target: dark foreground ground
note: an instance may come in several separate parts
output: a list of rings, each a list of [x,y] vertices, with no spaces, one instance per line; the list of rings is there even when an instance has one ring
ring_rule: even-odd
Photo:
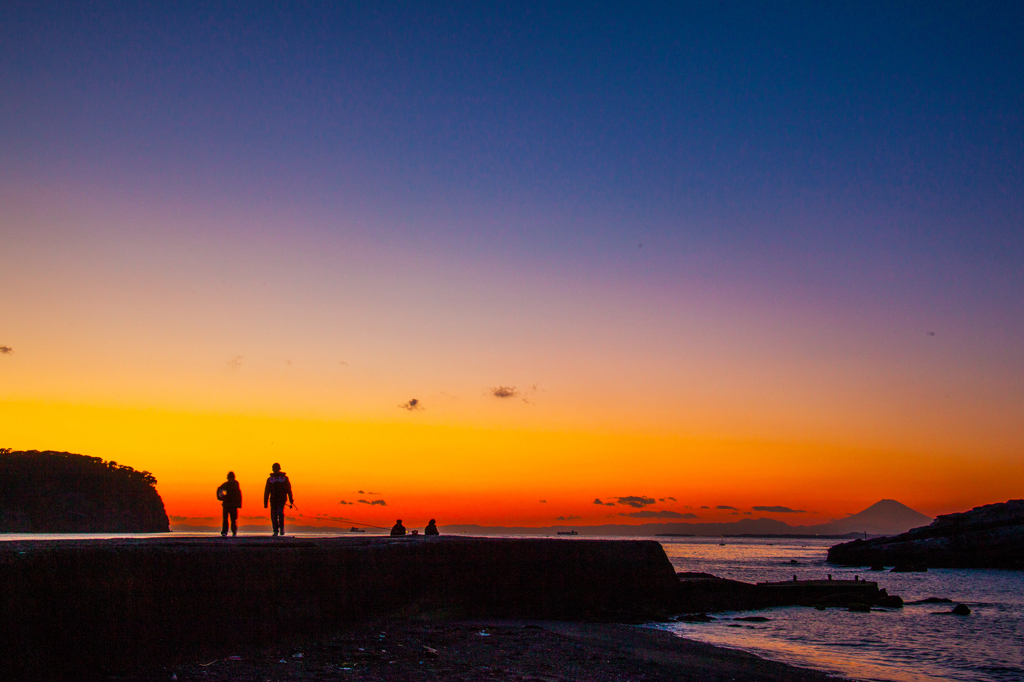
[[[744,653],[678,638],[666,632],[636,626],[571,622],[496,620],[464,620],[443,622],[388,622],[350,627],[320,639],[293,640],[279,646],[237,651],[234,655],[215,660],[196,660],[188,663],[153,669],[132,677],[114,678],[132,682],[176,680],[210,682],[216,680],[266,682],[338,680],[363,681],[449,680],[453,681],[504,680],[543,682],[590,680],[605,682],[647,681],[754,682],[823,682],[834,679],[822,674],[765,660]]]

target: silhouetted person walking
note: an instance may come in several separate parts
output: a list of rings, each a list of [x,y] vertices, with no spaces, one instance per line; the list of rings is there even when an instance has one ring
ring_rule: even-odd
[[[222,503],[222,537],[226,537],[229,529],[229,519],[232,536],[237,536],[237,526],[238,510],[242,505],[242,496],[239,483],[235,479],[234,472],[228,472],[226,482],[217,488],[217,497]]]
[[[274,536],[284,535],[284,507],[286,503],[293,505],[294,501],[290,482],[286,474],[282,471],[279,463],[273,463],[272,468],[272,473],[267,480],[264,493],[264,507],[267,508],[269,499],[271,514],[271,519]]]
[[[436,521],[433,519],[431,519],[426,527],[424,531],[424,535],[431,536],[435,536],[440,535],[436,525]]]
[[[402,536],[406,535],[406,529],[402,524],[402,520],[398,519],[396,523],[391,530],[390,533],[391,536]]]

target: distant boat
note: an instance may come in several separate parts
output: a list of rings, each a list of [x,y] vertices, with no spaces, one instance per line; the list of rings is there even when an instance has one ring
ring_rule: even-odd
[[[558,531],[556,535],[575,536],[579,533],[575,530],[571,530],[569,531]]]
[[[349,532],[356,533],[365,533],[365,530],[360,528],[355,527],[351,527]]]

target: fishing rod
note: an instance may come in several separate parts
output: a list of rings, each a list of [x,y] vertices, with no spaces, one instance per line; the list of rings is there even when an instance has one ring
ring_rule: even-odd
[[[303,514],[296,504],[291,503],[291,507],[297,511],[299,516],[312,519],[334,521],[342,521],[348,523],[352,523],[358,526],[363,526],[376,529],[385,530],[390,530],[389,528],[377,526],[342,517],[334,517],[312,516]]]
[[[306,517],[309,518],[316,518],[320,520],[341,521],[348,523],[351,523],[357,526],[361,526],[383,530],[391,530],[387,527],[382,527],[362,522],[356,520],[339,517]]]

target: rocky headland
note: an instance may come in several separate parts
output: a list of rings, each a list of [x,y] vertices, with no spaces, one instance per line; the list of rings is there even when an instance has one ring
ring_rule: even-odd
[[[943,515],[927,526],[916,528],[896,536],[854,541],[833,546],[828,553],[828,562],[843,565],[882,567],[893,567],[897,570],[924,570],[928,568],[979,568],[1024,569],[1024,500],[1011,500],[1007,502],[978,507],[966,512]]]
[[[156,479],[148,472],[93,457],[64,452],[44,451],[14,451],[0,448],[0,533],[102,533],[169,532],[169,523],[163,503],[155,487]]]

